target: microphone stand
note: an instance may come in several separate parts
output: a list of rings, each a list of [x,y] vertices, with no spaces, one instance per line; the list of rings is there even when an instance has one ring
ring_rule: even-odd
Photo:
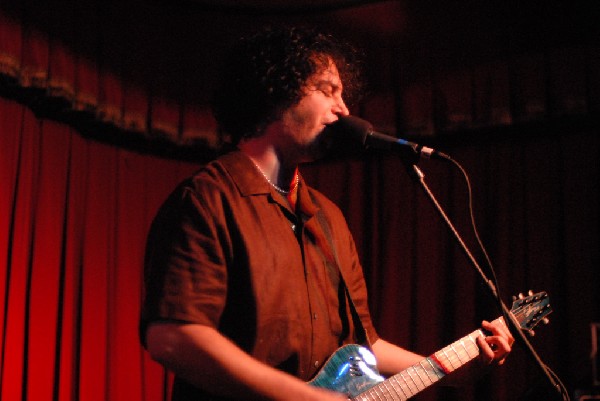
[[[424,174],[417,166],[420,156],[419,150],[411,147],[406,147],[404,151],[400,152],[400,158],[412,179],[418,183],[439,214],[475,270],[492,298],[498,302],[506,324],[518,344],[522,346],[533,360],[543,375],[548,381],[553,389],[557,391],[563,400],[568,400],[569,396],[563,391],[563,387],[559,381],[552,375],[535,351],[529,341],[521,330],[507,307],[501,299],[493,282],[485,274],[456,229],[424,180]]]

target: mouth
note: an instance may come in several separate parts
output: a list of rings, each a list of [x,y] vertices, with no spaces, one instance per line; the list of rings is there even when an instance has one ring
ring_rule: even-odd
[[[362,146],[362,142],[357,140],[356,135],[349,131],[346,119],[342,118],[338,118],[336,121],[326,124],[319,138],[319,140],[329,158],[336,158],[353,157],[358,156],[363,153],[364,146]]]
[[[334,148],[337,141],[338,141],[337,137],[339,136],[338,130],[335,129],[335,125],[336,121],[330,123],[324,124],[321,130],[319,135],[318,140],[322,148],[328,153]]]

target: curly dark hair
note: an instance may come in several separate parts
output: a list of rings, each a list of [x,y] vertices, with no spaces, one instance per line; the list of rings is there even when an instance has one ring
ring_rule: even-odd
[[[302,97],[305,84],[312,75],[327,67],[332,60],[339,71],[344,87],[344,98],[349,104],[356,99],[362,88],[361,67],[361,58],[358,51],[352,46],[331,36],[309,28],[289,27],[267,27],[252,36],[241,39],[226,58],[212,103],[213,112],[221,132],[229,136],[231,141],[236,144],[243,138],[258,137],[269,123],[278,119],[283,111],[299,102]]]

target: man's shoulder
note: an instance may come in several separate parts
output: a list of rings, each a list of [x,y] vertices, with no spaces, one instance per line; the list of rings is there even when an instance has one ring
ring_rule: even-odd
[[[202,166],[192,175],[182,182],[183,187],[190,187],[194,189],[200,189],[207,186],[210,187],[219,186],[231,181],[233,176],[244,169],[244,155],[239,152],[233,151],[222,155]]]
[[[334,219],[346,222],[345,221],[345,218],[339,206],[323,193],[319,190],[310,186],[307,186],[308,192],[312,202],[329,220]]]
[[[312,201],[316,204],[322,207],[333,208],[339,210],[338,206],[329,198],[323,193],[319,190],[307,184],[307,188]]]

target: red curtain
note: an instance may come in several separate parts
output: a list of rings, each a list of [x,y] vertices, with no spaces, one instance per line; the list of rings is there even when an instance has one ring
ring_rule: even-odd
[[[9,401],[92,400],[167,400],[169,376],[142,351],[136,333],[141,292],[142,258],[146,231],[158,206],[179,180],[199,167],[183,160],[193,155],[205,161],[218,145],[214,124],[205,105],[219,48],[242,26],[251,26],[267,18],[228,15],[226,23],[212,12],[183,13],[172,8],[168,14],[157,3],[88,1],[62,2],[4,1],[0,10],[0,259],[0,399]],[[410,133],[449,153],[469,171],[474,187],[475,218],[496,267],[502,299],[527,289],[549,291],[554,309],[550,326],[539,329],[533,345],[572,390],[591,386],[590,323],[600,321],[599,216],[599,162],[600,52],[595,44],[513,55],[472,66],[438,68],[438,60],[403,60],[403,49],[394,45],[374,55],[375,92],[360,105],[360,113],[383,131]],[[305,179],[332,198],[346,214],[363,260],[374,320],[382,336],[423,353],[430,353],[475,329],[481,319],[494,319],[498,313],[421,190],[409,178],[397,158],[368,156],[363,160],[348,160],[303,167]],[[462,392],[440,389],[416,397],[421,400],[516,400],[537,381],[536,369],[522,350],[516,349],[504,367]],[[465,182],[452,166],[424,159],[420,164],[428,183],[482,264],[469,226]],[[319,21],[334,22],[340,14],[330,13]]]
[[[2,154],[0,169],[2,188],[0,211],[1,252],[4,268],[0,276],[1,360],[1,392],[3,400],[160,400],[164,391],[164,374],[157,366],[149,362],[137,339],[137,323],[141,294],[141,268],[145,233],[154,212],[175,183],[197,166],[148,157],[84,139],[66,125],[36,118],[29,109],[17,103],[0,99],[0,147]]]
[[[215,52],[209,53],[201,41],[188,41],[190,37],[201,35],[195,28],[205,26],[200,19],[213,20],[213,14],[204,16],[181,14],[170,15],[158,4],[146,4],[137,0],[113,3],[96,0],[70,1],[65,2],[50,0],[42,3],[18,0],[0,3],[0,94],[26,104],[38,115],[70,123],[86,136],[97,137],[129,147],[134,146],[168,154],[181,146],[196,147],[206,160],[219,145],[214,122],[205,104],[211,92],[205,69],[214,75]],[[220,36],[223,28],[207,29],[206,35]],[[183,60],[191,56],[202,58],[201,66]]]
[[[142,259],[146,231],[156,209],[178,181],[195,170],[199,165],[136,153],[82,137],[69,126],[36,117],[26,106],[0,98],[0,175],[2,183],[0,201],[0,256],[5,262],[0,277],[1,394],[3,400],[167,400],[169,379],[141,348],[137,335],[137,324],[141,293]],[[511,295],[528,289],[549,291],[554,309],[550,326],[539,329],[532,342],[546,363],[566,382],[571,391],[591,384],[589,324],[600,319],[598,248],[600,149],[597,126],[571,124],[561,127],[531,127],[527,133],[517,130],[474,141],[469,146],[450,142],[443,147],[470,172],[474,188],[476,220],[496,266],[502,298],[508,303]],[[393,157],[369,157],[303,167],[305,178],[337,202],[346,215],[361,253],[370,290],[373,316],[382,336],[419,352],[430,353],[476,329],[481,319],[494,319],[498,314],[467,262],[420,189],[408,177],[400,161]],[[532,362],[518,347],[504,367],[460,393],[445,389],[427,392],[417,398],[423,400],[456,399],[515,400],[539,378]],[[428,183],[470,246],[476,250],[468,223],[466,190],[462,177],[448,164],[424,160],[420,163]]]

